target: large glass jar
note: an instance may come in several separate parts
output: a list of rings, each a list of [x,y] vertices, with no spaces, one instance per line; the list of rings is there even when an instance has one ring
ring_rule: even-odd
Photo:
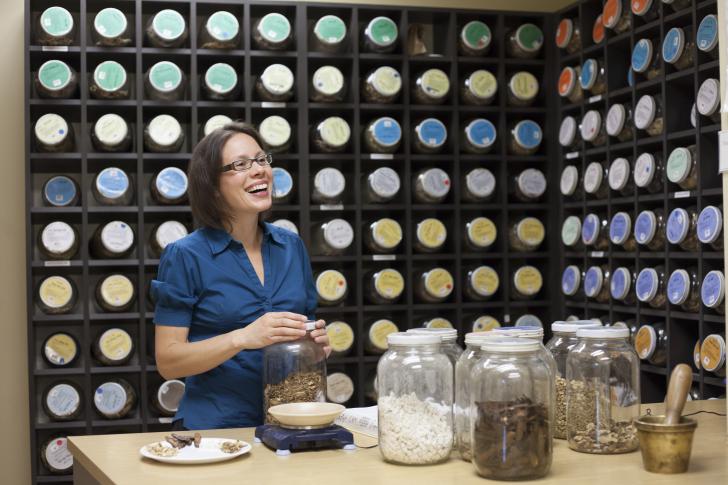
[[[635,303],[635,297],[634,290],[636,283],[637,274],[629,268],[625,267],[618,267],[613,272],[610,284],[610,293],[612,298],[630,306]]]
[[[508,100],[510,105],[515,106],[530,106],[537,97],[539,90],[539,81],[533,74],[527,71],[519,71],[510,78],[508,85]]]
[[[659,18],[660,13],[659,10],[659,0],[632,0],[631,10],[634,15],[640,18],[645,22],[650,22]]]
[[[276,343],[264,348],[263,357],[264,410],[266,414],[266,423],[273,424],[278,423],[267,411],[272,406],[296,402],[324,402],[326,398],[326,356],[323,348],[311,339],[311,334],[316,328],[316,322],[310,321],[305,324],[306,335],[292,341]]]
[[[453,366],[453,371],[454,373],[455,366],[463,351],[457,342],[457,330],[452,328],[423,327],[421,328],[415,328],[407,330],[407,333],[413,334],[436,335],[440,340],[440,352],[444,353],[448,358]]]
[[[566,149],[571,149],[576,147],[580,144],[580,140],[576,139],[577,125],[576,119],[572,116],[567,116],[562,119],[559,131],[559,144]]]
[[[78,83],[78,76],[74,69],[63,61],[54,59],[45,62],[39,67],[34,79],[34,86],[39,97],[46,98],[66,99],[70,98],[75,94]]]
[[[609,302],[610,296],[610,279],[611,275],[608,266],[592,266],[585,272],[584,283],[584,290],[587,297],[594,300],[599,303],[605,303]]]
[[[667,331],[664,323],[657,323],[650,325],[642,325],[638,330],[635,336],[634,345],[636,351],[640,359],[656,366],[661,366],[665,364],[667,359],[668,338]]]
[[[692,267],[687,269],[676,269],[670,276],[667,286],[667,293],[668,299],[673,305],[677,305],[687,312],[696,313],[700,311],[701,302],[700,295],[700,281],[697,268]]]
[[[638,244],[645,246],[652,251],[660,251],[665,249],[665,219],[662,209],[656,209],[654,210],[645,210],[640,213],[637,218],[634,225],[634,236]]]
[[[497,133],[495,125],[491,121],[484,118],[478,118],[468,121],[463,128],[463,151],[467,153],[482,154],[490,152],[493,147],[496,140]]]
[[[393,333],[388,336],[388,349],[377,365],[378,415],[378,432],[380,453],[385,461],[398,464],[419,465],[439,463],[449,458],[453,444],[453,419],[452,415],[454,380],[453,364],[441,350],[440,339],[437,335],[428,335],[408,333]]]
[[[583,223],[581,233],[582,242],[585,246],[590,247],[597,251],[604,251],[608,249],[609,245],[609,237],[608,220],[604,217],[591,213],[586,216]]]
[[[573,54],[580,50],[582,46],[582,43],[580,29],[577,23],[573,19],[565,18],[559,22],[555,36],[555,42],[558,47],[566,50],[569,54]]]
[[[579,199],[582,192],[580,189],[578,168],[574,165],[568,165],[563,169],[560,180],[560,191],[563,196],[570,199]]]
[[[603,60],[599,60],[591,58],[585,61],[582,65],[580,76],[580,83],[582,90],[590,91],[592,95],[596,95],[603,94],[606,90],[607,85],[606,80],[606,74]]]
[[[452,274],[447,269],[439,267],[435,267],[428,270],[420,272],[417,276],[415,282],[415,293],[420,301],[432,303],[437,303],[445,301],[452,294],[454,287],[454,280]]]
[[[199,34],[199,45],[201,49],[233,49],[239,46],[240,40],[240,24],[236,16],[230,12],[221,10],[213,13],[206,18],[204,25],[200,27]]]
[[[498,290],[500,285],[498,273],[492,267],[483,265],[468,271],[465,280],[465,294],[467,298],[472,301],[483,301],[491,299]]]
[[[644,152],[638,156],[635,162],[633,177],[634,182],[637,187],[645,190],[650,193],[657,193],[662,191],[663,185],[663,177],[664,167],[661,154]]]
[[[563,98],[567,98],[572,103],[578,103],[582,101],[583,97],[583,91],[579,82],[580,72],[580,67],[575,68],[567,66],[561,72],[558,81],[558,93]]]
[[[567,216],[562,225],[561,236],[562,243],[568,248],[575,250],[581,246],[581,242],[580,238],[582,231],[582,223],[578,216]]]
[[[37,44],[44,46],[67,46],[74,43],[77,29],[72,14],[65,8],[61,6],[51,6],[43,11],[37,18],[34,28],[34,39]]]
[[[656,78],[662,75],[662,70],[660,56],[656,48],[657,42],[650,39],[643,38],[638,41],[633,48],[631,59],[631,71],[643,75],[648,80]]]
[[[175,10],[169,9],[163,9],[150,18],[147,24],[145,32],[148,41],[153,47],[166,48],[174,48],[182,46],[186,41],[189,35],[189,30],[186,22],[184,16]]]
[[[506,35],[506,51],[508,56],[522,59],[537,57],[540,51],[544,41],[543,32],[539,27],[531,23],[525,23],[520,26]]]
[[[697,236],[698,213],[696,207],[690,207],[686,209],[682,208],[675,208],[669,215],[666,226],[666,235],[667,239],[670,244],[678,245],[683,251],[697,252],[700,248],[700,243]]]
[[[626,212],[619,212],[613,216],[609,226],[609,236],[612,243],[616,245],[622,246],[624,251],[632,252],[637,249],[637,245],[632,228],[632,220],[630,215]]]
[[[443,149],[447,140],[448,136],[447,128],[443,122],[435,118],[426,118],[416,125],[414,129],[414,133],[413,148],[416,153],[437,153]]]
[[[607,142],[606,123],[603,122],[603,118],[600,112],[596,110],[590,110],[585,113],[580,126],[580,133],[583,140],[594,146],[602,146]]]
[[[632,26],[632,19],[629,8],[630,4],[629,0],[607,0],[604,4],[602,14],[603,23],[605,27],[611,29],[617,34],[628,31]]]
[[[698,184],[698,179],[699,165],[696,147],[694,144],[687,147],[677,147],[669,155],[665,169],[668,180],[685,190],[691,190],[696,188]]]
[[[709,118],[714,123],[719,125],[721,116],[720,109],[720,81],[715,78],[707,78],[701,85],[698,92],[696,104],[695,105],[697,110],[701,115]]]
[[[695,44],[691,37],[686,36],[685,31],[679,27],[672,27],[666,34],[662,46],[662,56],[665,62],[670,64],[675,68],[679,70],[683,70],[693,66],[695,59]]]
[[[725,314],[725,309],[724,301],[725,293],[725,278],[723,273],[718,270],[714,270],[707,273],[703,280],[701,288],[701,300],[704,306],[720,314]]]
[[[490,218],[480,216],[473,219],[466,223],[465,228],[464,240],[467,248],[474,251],[483,251],[489,249],[494,243],[497,237],[497,228],[495,224]]]
[[[722,205],[720,206],[706,206],[699,214],[697,226],[697,232],[698,238],[702,243],[710,246],[713,250],[720,251],[723,249],[723,243],[722,230],[723,226]]]
[[[344,195],[346,187],[346,180],[344,174],[336,168],[332,167],[327,167],[317,171],[313,179],[313,190],[311,196],[312,201],[319,204],[339,204],[343,202]]]
[[[474,71],[463,80],[460,91],[461,97],[464,103],[470,105],[487,105],[491,104],[495,97],[498,87],[498,83],[496,77],[489,71],[482,69]]]
[[[666,290],[667,278],[664,266],[660,265],[653,268],[645,268],[640,271],[637,278],[635,288],[635,292],[638,300],[643,303],[647,303],[651,308],[664,308],[667,301],[667,294]]]
[[[476,471],[485,478],[513,480],[545,477],[550,469],[552,458],[552,420],[554,406],[552,388],[553,375],[539,354],[540,346],[538,342],[523,339],[507,340],[493,339],[485,342],[482,347],[482,356],[472,371],[472,389],[470,403],[472,458]]]
[[[323,120],[314,126],[312,130],[312,143],[317,152],[328,153],[332,153],[345,151],[350,140],[351,136],[351,129],[349,123],[341,117],[336,116],[332,116]]]
[[[313,29],[312,44],[314,50],[322,52],[335,53],[342,50],[347,34],[347,27],[345,22],[340,17],[333,15],[326,15],[319,18],[316,22]]]
[[[616,138],[621,142],[625,142],[631,140],[634,136],[634,123],[632,109],[628,104],[614,104],[609,109],[607,113],[606,128],[608,135]]]
[[[120,10],[116,8],[104,8],[97,13],[93,21],[93,29],[91,33],[93,39],[96,45],[101,46],[119,47],[128,45],[132,43],[133,33],[133,27],[129,22],[125,14]]]
[[[717,15],[713,14],[709,14],[702,19],[698,28],[696,39],[696,44],[698,49],[709,56],[713,59],[717,59],[718,55],[718,22]]]
[[[601,162],[591,162],[587,167],[584,175],[583,184],[584,192],[590,196],[599,199],[606,199],[609,193],[608,174],[606,163]]]
[[[664,128],[664,117],[661,103],[656,97],[646,94],[639,99],[635,108],[635,125],[637,129],[646,131],[649,135],[653,136],[662,135]]]
[[[255,83],[255,88],[257,93],[261,100],[275,102],[284,102],[292,98],[294,94],[294,86],[295,78],[293,73],[289,67],[283,64],[276,63],[267,66],[257,79]]]
[[[400,178],[396,171],[388,167],[379,167],[368,175],[365,182],[366,186],[364,193],[364,197],[367,202],[378,203],[383,203],[394,199],[399,192],[401,187],[401,183]]]
[[[372,153],[393,153],[398,150],[402,137],[402,130],[400,124],[396,119],[389,117],[381,117],[371,121],[364,130],[363,135],[364,146]]]
[[[511,127],[509,131],[510,138],[509,145],[510,152],[515,155],[528,155],[536,153],[538,150],[543,138],[543,133],[539,124],[531,120],[522,120]]]
[[[567,436],[570,448],[579,452],[603,454],[614,454],[635,451],[639,445],[633,422],[640,414],[640,390],[639,359],[629,341],[629,328],[582,328],[577,330],[578,344],[568,353],[566,369],[567,407]]]
[[[458,45],[460,53],[467,56],[486,56],[491,46],[492,38],[492,34],[491,30],[487,24],[478,20],[471,20],[462,27],[458,40]]]
[[[563,270],[561,282],[562,293],[569,298],[574,298],[581,292],[581,282],[585,274],[575,265],[569,265]]]
[[[631,163],[627,158],[619,157],[614,159],[609,167],[608,176],[609,187],[613,190],[624,196],[629,196],[633,194],[634,190],[634,180],[631,173]]]

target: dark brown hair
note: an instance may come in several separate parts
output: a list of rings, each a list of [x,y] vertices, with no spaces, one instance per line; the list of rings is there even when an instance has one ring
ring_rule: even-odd
[[[261,148],[265,148],[264,142],[256,129],[250,124],[240,121],[234,121],[214,130],[204,137],[196,146],[193,151],[188,168],[188,178],[190,206],[196,226],[215,228],[230,231],[229,226],[234,217],[229,207],[220,193],[220,168],[222,164],[222,155],[225,144],[234,135],[240,133],[248,135],[256,141]]]

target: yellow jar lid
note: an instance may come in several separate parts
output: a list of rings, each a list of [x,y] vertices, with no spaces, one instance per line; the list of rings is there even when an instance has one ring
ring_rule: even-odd
[[[342,73],[338,68],[328,65],[330,66],[322,66],[314,72],[312,79],[312,83],[316,90],[326,95],[334,95],[340,92],[344,86],[344,77]]]
[[[372,232],[372,237],[376,244],[381,247],[387,249],[392,249],[396,247],[401,243],[403,235],[401,225],[395,220],[388,218],[383,218],[371,224],[370,228]]]
[[[440,99],[446,96],[450,89],[450,82],[446,73],[439,69],[433,68],[424,72],[418,81],[421,85],[421,87],[426,94],[431,98]]]
[[[439,298],[444,298],[448,296],[452,293],[454,286],[454,281],[450,272],[443,268],[433,268],[433,269],[425,273],[425,289],[431,296]]]
[[[74,292],[73,286],[69,280],[61,276],[50,276],[41,283],[39,290],[39,297],[43,304],[50,308],[60,308],[65,306],[72,300]]]
[[[325,119],[319,126],[319,130],[321,138],[327,145],[334,147],[341,147],[348,143],[351,133],[349,125],[343,118],[335,116]]]
[[[370,327],[368,333],[369,341],[374,348],[381,350],[387,350],[388,348],[387,336],[391,333],[398,332],[398,327],[391,320],[385,319],[381,319],[374,322]]]
[[[516,231],[519,240],[530,246],[537,246],[541,244],[545,237],[545,227],[541,221],[533,217],[526,217],[517,224]]]
[[[469,283],[474,291],[481,296],[488,297],[496,293],[499,287],[499,277],[496,271],[492,267],[486,266],[480,266],[471,272],[469,276]]]
[[[468,88],[471,93],[478,98],[484,99],[488,99],[494,96],[497,91],[497,80],[493,74],[486,70],[476,70],[468,77]]]
[[[447,329],[454,328],[451,322],[447,319],[440,317],[436,317],[426,322],[424,326],[426,328],[443,328]]]
[[[316,288],[319,295],[323,300],[330,301],[337,301],[343,298],[347,290],[347,282],[345,276],[340,272],[336,270],[325,270],[316,278]]]
[[[531,72],[521,71],[512,76],[509,83],[509,87],[514,96],[519,99],[525,101],[532,100],[538,94],[539,84],[538,80]]]
[[[704,370],[711,372],[719,370],[725,365],[726,351],[726,344],[724,339],[721,335],[715,334],[711,334],[705,338],[701,347],[701,363]]]
[[[484,315],[479,317],[473,322],[472,329],[473,332],[485,332],[490,331],[496,328],[500,328],[500,323],[496,319],[488,315]]]
[[[278,115],[274,115],[266,118],[262,121],[259,127],[260,134],[266,144],[274,148],[283,146],[290,140],[292,130],[290,125],[286,119]]]
[[[494,243],[497,236],[497,229],[493,221],[486,217],[477,217],[469,222],[466,227],[469,241],[474,245],[483,248],[489,247]]]
[[[99,338],[98,347],[103,356],[112,361],[121,361],[128,357],[132,350],[133,346],[132,338],[125,330],[118,328],[113,328],[104,332]]]
[[[394,96],[400,91],[402,83],[401,76],[397,70],[388,66],[383,66],[376,69],[370,78],[370,81],[375,90],[380,94],[384,96]]]
[[[336,321],[326,325],[326,331],[329,338],[329,343],[333,351],[338,353],[342,353],[350,350],[353,345],[354,339],[354,333],[350,325],[342,321]]]
[[[377,272],[374,276],[374,286],[377,293],[382,297],[391,300],[398,298],[403,292],[405,283],[402,274],[398,271],[392,268],[388,268]]]
[[[447,237],[447,230],[444,224],[440,220],[433,218],[428,218],[423,220],[417,225],[416,234],[418,241],[427,248],[434,249],[441,247],[444,243]]]
[[[44,346],[44,354],[49,361],[56,365],[64,365],[74,360],[77,354],[78,350],[76,342],[70,335],[63,333],[56,333],[47,339]]]
[[[527,296],[532,296],[536,294],[541,290],[543,283],[543,279],[540,271],[535,266],[523,266],[517,270],[514,275],[514,285],[518,292]]]
[[[635,350],[640,358],[644,360],[651,358],[656,349],[657,334],[652,326],[644,325],[640,327],[635,336],[634,343]]]
[[[133,284],[129,278],[123,275],[116,274],[106,277],[101,284],[100,291],[101,298],[103,299],[106,304],[115,307],[122,307],[128,304],[134,296],[134,288]]]

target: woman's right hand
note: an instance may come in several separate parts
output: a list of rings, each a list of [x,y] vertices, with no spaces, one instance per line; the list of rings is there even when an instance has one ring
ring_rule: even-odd
[[[257,349],[265,347],[278,342],[296,340],[306,334],[304,323],[309,319],[306,316],[289,312],[271,312],[263,315],[253,322],[244,328],[233,331],[233,343],[237,349]]]

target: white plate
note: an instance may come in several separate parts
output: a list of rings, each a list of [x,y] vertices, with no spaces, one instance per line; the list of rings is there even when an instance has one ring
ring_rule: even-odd
[[[165,457],[155,455],[148,451],[146,447],[156,444],[157,442],[143,446],[140,450],[140,456],[165,463],[176,464],[202,464],[219,462],[233,459],[249,452],[253,448],[250,444],[243,441],[244,446],[237,453],[225,453],[220,448],[222,443],[236,440],[223,438],[202,438],[199,448],[195,448],[193,444],[180,450],[175,456]],[[171,448],[172,446],[164,440],[163,445]]]

